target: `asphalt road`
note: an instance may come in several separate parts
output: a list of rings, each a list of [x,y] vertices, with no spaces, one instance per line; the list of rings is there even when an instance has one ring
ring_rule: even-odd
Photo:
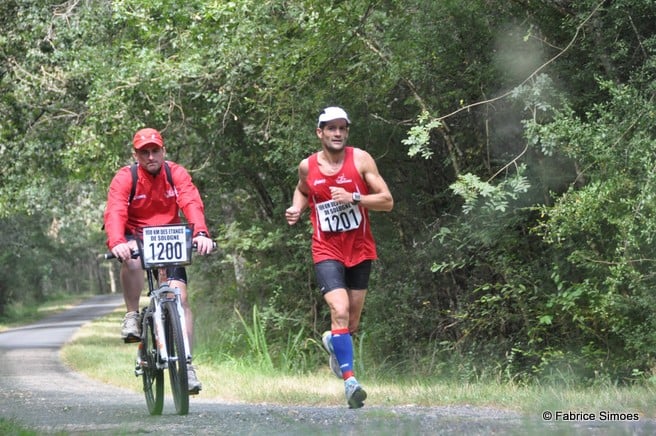
[[[104,295],[93,298],[77,307],[34,324],[0,333],[0,417],[16,421],[42,434],[66,434],[77,435],[120,434],[124,435],[148,433],[222,435],[351,435],[368,434],[372,435],[501,434],[656,434],[655,422],[648,420],[615,423],[597,422],[544,422],[540,416],[528,417],[502,410],[464,406],[432,407],[368,407],[352,411],[344,407],[281,406],[266,404],[235,404],[199,396],[191,399],[189,416],[176,416],[170,397],[166,399],[163,416],[148,415],[142,394],[100,383],[68,369],[59,360],[59,349],[82,324],[110,312],[123,303],[120,296]]]

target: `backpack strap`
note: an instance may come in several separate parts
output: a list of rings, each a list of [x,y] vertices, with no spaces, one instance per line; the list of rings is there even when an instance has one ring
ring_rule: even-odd
[[[170,185],[173,189],[176,197],[177,199],[177,190],[173,181],[171,170],[169,166],[167,161],[165,161],[163,166],[166,174],[167,179]]]
[[[128,205],[131,204],[135,194],[138,177],[138,165],[136,162],[131,165],[132,183],[131,190],[128,201]]]
[[[128,201],[128,206],[132,201],[136,191],[136,187],[138,179],[138,165],[136,162],[131,165],[132,185],[130,195]],[[176,196],[177,198],[177,191],[174,184],[170,167],[169,168],[168,162],[165,161],[163,165],[165,171],[166,177],[170,185],[174,190]]]

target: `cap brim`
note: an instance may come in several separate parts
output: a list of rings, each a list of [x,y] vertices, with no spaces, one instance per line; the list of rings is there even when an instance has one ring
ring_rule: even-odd
[[[134,149],[138,150],[143,148],[149,145],[153,145],[157,147],[163,147],[163,144],[150,140],[150,141],[141,142],[133,144]]]

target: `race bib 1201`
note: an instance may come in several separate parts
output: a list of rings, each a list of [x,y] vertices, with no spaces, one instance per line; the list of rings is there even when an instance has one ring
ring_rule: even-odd
[[[341,232],[353,230],[359,228],[362,221],[362,215],[360,209],[357,205],[339,203],[333,200],[322,202],[316,204],[317,216],[321,230],[325,232]]]

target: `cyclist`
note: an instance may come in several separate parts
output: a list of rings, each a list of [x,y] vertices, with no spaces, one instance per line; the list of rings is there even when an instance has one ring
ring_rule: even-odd
[[[338,107],[327,107],[319,115],[316,133],[322,149],[300,162],[298,169],[299,179],[293,195],[292,205],[286,211],[286,220],[291,226],[298,221],[303,210],[309,206],[311,210],[310,216],[313,227],[312,254],[317,280],[331,314],[331,331],[325,332],[322,338],[325,347],[330,354],[330,365],[335,375],[344,379],[346,400],[350,408],[361,408],[367,395],[354,377],[352,335],[358,328],[367,290],[372,261],[377,258],[376,249],[369,222],[368,211],[390,211],[393,207],[393,198],[371,155],[362,149],[347,146],[350,121],[345,111]]]
[[[140,259],[131,259],[131,251],[137,248],[136,237],[143,226],[181,223],[179,213],[180,209],[188,222],[194,224],[193,242],[197,244],[197,253],[203,255],[207,254],[213,249],[213,242],[209,237],[204,215],[204,207],[199,192],[185,168],[173,162],[165,161],[166,149],[160,132],[151,128],[145,128],[136,132],[133,138],[133,156],[136,162],[136,182],[133,176],[131,166],[125,166],[116,173],[110,184],[104,216],[104,226],[107,236],[107,245],[112,253],[121,261],[120,279],[127,311],[123,321],[121,336],[126,343],[139,341],[141,327],[138,322],[139,300],[144,284],[144,274]],[[187,275],[184,267],[173,267],[159,273],[161,278],[171,280],[171,286],[179,288],[186,321],[186,330],[191,348],[193,333],[193,319],[187,296]],[[196,375],[194,366],[188,365],[189,392],[195,395],[203,387]]]

